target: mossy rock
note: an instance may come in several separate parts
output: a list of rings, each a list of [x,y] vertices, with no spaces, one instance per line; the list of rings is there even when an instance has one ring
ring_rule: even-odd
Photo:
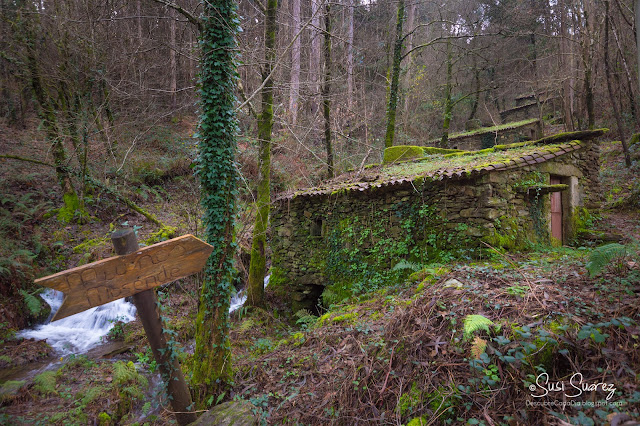
[[[22,388],[26,383],[25,381],[6,381],[0,388],[0,403],[10,401],[18,397],[19,393]]]
[[[402,161],[421,158],[425,156],[425,151],[423,147],[417,146],[401,145],[390,147],[385,149],[384,154],[383,160],[383,164],[387,164]]]
[[[216,406],[204,414],[191,424],[191,426],[205,426],[209,425],[226,426],[251,426],[259,424],[259,419],[254,413],[255,406],[247,401],[229,401]]]

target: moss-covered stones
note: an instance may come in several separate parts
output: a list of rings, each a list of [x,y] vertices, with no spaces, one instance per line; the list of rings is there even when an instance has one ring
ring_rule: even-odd
[[[385,149],[384,154],[383,160],[383,164],[388,164],[403,161],[421,158],[424,157],[425,153],[423,147],[417,146],[401,145],[390,147]]]

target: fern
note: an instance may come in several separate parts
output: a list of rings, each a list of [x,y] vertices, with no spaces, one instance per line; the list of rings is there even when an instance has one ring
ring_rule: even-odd
[[[134,364],[130,361],[126,363],[122,361],[118,361],[113,364],[114,383],[119,386],[131,383],[140,385],[144,387],[147,386],[148,382],[146,378],[138,373]]]
[[[256,324],[251,318],[244,320],[240,326],[239,329],[241,332],[245,332],[256,327]]]
[[[625,246],[617,243],[613,243],[598,247],[592,251],[590,258],[586,265],[585,265],[591,277],[595,276],[599,273],[614,260],[619,260],[623,258],[627,255],[627,250]]]
[[[315,323],[318,318],[318,317],[312,314],[309,310],[305,309],[301,309],[295,313],[295,316],[299,319],[295,322],[305,328],[314,323]]]
[[[476,336],[472,345],[471,349],[471,353],[474,359],[480,359],[480,356],[485,352],[487,345],[487,341],[477,336]]]
[[[325,288],[325,289],[321,295],[323,307],[324,306],[328,308],[332,305],[336,304],[340,302],[340,298],[336,293],[331,290],[327,288]]]
[[[40,302],[36,297],[29,293],[23,290],[19,290],[22,295],[25,303],[29,311],[32,316],[37,316],[40,312],[42,308],[42,304]]]
[[[395,271],[409,269],[413,271],[413,272],[417,272],[421,270],[425,267],[425,265],[420,263],[411,262],[403,259],[404,260],[401,260],[394,266],[392,270]]]
[[[35,390],[39,393],[44,396],[53,395],[57,395],[58,393],[56,389],[57,376],[55,371],[46,371],[41,373],[34,377]]]
[[[495,324],[491,320],[481,315],[467,315],[464,320],[464,332],[463,330],[464,337],[467,341],[477,330],[483,330],[489,333],[490,331],[489,326]]]

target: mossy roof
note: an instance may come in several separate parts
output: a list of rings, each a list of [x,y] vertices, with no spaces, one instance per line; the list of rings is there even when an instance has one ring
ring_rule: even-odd
[[[280,195],[278,199],[292,199],[300,197],[308,197],[323,196],[347,192],[362,192],[377,188],[406,185],[418,181],[434,181],[464,179],[474,179],[488,173],[519,168],[528,165],[539,164],[584,148],[586,143],[577,140],[559,144],[542,146],[536,145],[517,146],[513,148],[504,145],[501,149],[489,149],[480,151],[441,155],[431,155],[421,159],[388,165],[379,165],[359,171],[344,174],[317,187],[288,192]]]
[[[476,129],[471,131],[456,133],[452,134],[448,136],[449,141],[474,136],[490,133],[494,133],[506,130],[511,130],[538,122],[540,120],[537,118],[533,118],[520,121],[507,123],[490,127],[484,127]],[[440,139],[434,139],[430,141],[429,140],[429,144],[433,144],[437,143]]]

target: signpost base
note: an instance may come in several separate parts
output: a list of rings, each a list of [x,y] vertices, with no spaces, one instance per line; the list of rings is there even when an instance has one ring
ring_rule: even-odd
[[[150,289],[133,295],[133,301],[136,307],[157,364],[160,370],[162,377],[166,384],[167,393],[171,401],[171,405],[175,413],[179,425],[188,425],[198,418],[194,412],[189,411],[193,406],[191,396],[176,355],[173,350],[172,345],[168,345],[166,337],[163,331],[161,316],[158,310],[158,304],[154,289]],[[117,255],[124,255],[132,253],[139,249],[135,232],[131,229],[114,231],[111,237]]]

